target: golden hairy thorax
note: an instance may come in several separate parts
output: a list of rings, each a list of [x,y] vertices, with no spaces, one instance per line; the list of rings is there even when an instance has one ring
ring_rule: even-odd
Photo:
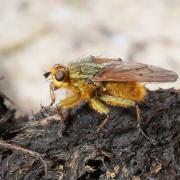
[[[83,80],[79,80],[77,81],[73,80],[68,83],[72,85],[68,86],[70,87],[68,88],[73,90],[74,88],[72,87],[74,87],[78,88],[79,92],[80,90],[81,100],[87,100],[91,98],[94,94],[97,88],[98,88],[98,84],[93,84],[86,82],[88,81]]]

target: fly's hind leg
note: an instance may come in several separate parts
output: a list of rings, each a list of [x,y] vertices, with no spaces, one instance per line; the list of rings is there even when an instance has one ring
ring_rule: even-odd
[[[99,127],[97,131],[100,132],[98,131],[102,130],[107,123],[109,119],[109,110],[102,102],[102,101],[106,103],[107,104],[119,106],[123,107],[134,106],[135,106],[135,102],[130,100],[116,97],[107,95],[102,95],[104,96],[95,97],[91,98],[90,101],[90,106],[98,112],[102,114],[107,114],[107,115],[106,119],[103,120]]]
[[[141,121],[142,117],[141,116],[141,112],[139,107],[136,103],[135,107],[136,107],[137,121],[137,127],[139,131],[145,138],[151,142],[153,143],[151,144],[157,144],[157,141],[154,139],[150,137],[142,130],[141,125]]]
[[[141,115],[139,106],[134,101],[122,98],[106,95],[101,96],[99,97],[100,99],[108,104],[116,106],[125,107],[134,107],[136,108],[137,122],[137,127],[139,131],[143,136],[154,144],[156,144],[156,141],[148,136],[142,129],[141,126]]]

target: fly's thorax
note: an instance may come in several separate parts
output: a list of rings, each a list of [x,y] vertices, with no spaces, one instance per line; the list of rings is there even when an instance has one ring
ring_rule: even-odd
[[[79,90],[81,94],[81,99],[87,100],[88,99],[93,95],[97,88],[97,84],[95,84],[84,79],[75,79],[77,80],[72,80],[71,83],[71,85],[79,89]]]
[[[100,71],[105,67],[104,65],[95,63],[95,61],[94,63],[95,57],[88,57],[90,58],[86,58],[74,63],[69,64],[67,68],[69,72],[69,75],[70,79],[91,79]]]

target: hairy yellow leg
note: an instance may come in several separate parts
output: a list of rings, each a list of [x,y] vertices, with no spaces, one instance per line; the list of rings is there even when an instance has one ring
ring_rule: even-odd
[[[123,107],[128,107],[132,106],[136,108],[137,122],[137,127],[139,131],[143,136],[154,144],[158,143],[156,142],[157,141],[151,138],[147,135],[146,134],[141,128],[141,118],[140,109],[139,107],[134,101],[122,98],[106,95],[102,95],[104,96],[100,96],[99,98],[106,103],[112,105]]]
[[[80,97],[80,95],[78,94],[74,94],[74,95],[67,98],[63,100],[61,100],[61,102],[57,104],[57,109],[58,113],[60,116],[63,122],[65,119],[65,117],[64,119],[62,109],[66,110],[69,109],[75,105],[79,103]]]
[[[128,107],[132,106],[135,107],[136,105],[136,103],[134,101],[122,98],[112,96],[106,95],[102,95],[104,96],[100,96],[99,98],[106,103],[110,105],[118,106],[123,107]],[[139,128],[140,126],[140,111],[139,109],[135,109],[137,110],[137,122]]]
[[[78,102],[79,98],[79,95],[74,95],[72,96],[67,98],[61,101],[57,106],[57,113],[59,114],[60,118],[61,129],[58,133],[59,136],[62,137],[68,125],[69,115],[69,109],[74,106],[75,103]]]
[[[74,94],[68,97],[63,100],[61,100],[61,101],[58,105],[58,107],[66,108],[68,109],[78,104],[80,100],[81,96],[80,90],[79,89],[75,87],[71,87],[71,89],[73,93]]]
[[[99,98],[106,103],[110,105],[118,106],[122,107],[126,107],[135,106],[136,103],[134,101],[126,99],[113,96],[105,95],[101,96]]]
[[[106,103],[112,105],[124,107],[135,106],[135,102],[130,100],[117,97],[106,95],[102,95],[104,96],[100,96],[99,98]],[[99,130],[106,124],[109,118],[109,115],[101,124],[99,128],[97,129]]]
[[[109,114],[109,109],[101,102],[102,101],[97,98],[97,97],[93,97],[89,100],[89,104],[93,109],[102,114],[107,114],[106,120],[105,118],[100,125],[97,130],[98,132],[105,126],[108,121],[109,117],[108,112]]]
[[[122,107],[130,107],[132,106],[136,108],[137,122],[137,127],[140,128],[141,120],[140,109],[139,107],[134,101],[122,98],[112,96],[106,95],[98,97],[100,98],[100,99],[108,104]]]
[[[67,98],[63,100],[58,104],[57,105],[57,111],[60,117],[61,127],[61,131],[60,135],[61,137],[63,133],[66,129],[66,127],[68,123],[69,109],[79,103],[80,97],[81,97],[79,93],[75,93],[74,95]]]
[[[96,97],[92,97],[91,99],[90,97],[89,104],[93,109],[101,114],[108,114],[109,113],[109,109],[100,101],[102,100],[100,100]]]
[[[108,104],[122,107],[130,107],[132,106],[136,108],[137,120],[137,127],[140,128],[141,119],[140,110],[139,106],[134,102],[134,101],[122,98],[112,96],[106,95],[101,96],[99,97],[100,99]]]
[[[68,109],[74,106],[79,103],[80,98],[80,94],[73,94],[75,95],[65,98],[67,99],[61,100],[61,102],[57,105],[64,108],[68,108]]]

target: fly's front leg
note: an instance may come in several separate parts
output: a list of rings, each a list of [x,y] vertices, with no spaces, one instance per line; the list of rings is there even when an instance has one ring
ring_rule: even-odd
[[[68,125],[69,113],[69,109],[65,109],[59,106],[57,106],[57,112],[60,117],[60,131],[58,133],[60,137],[62,136],[66,129]]]
[[[66,112],[70,110],[69,109],[79,103],[80,98],[80,94],[74,94],[74,95],[67,98],[63,100],[59,103],[57,105],[57,111],[60,117],[61,117],[61,121],[63,122],[67,119],[66,118],[64,114],[65,110]]]
[[[55,92],[55,86],[53,82],[51,82],[50,85],[50,91],[51,101],[52,99],[50,106],[52,106],[54,104],[55,100],[55,95],[54,90]]]
[[[65,131],[68,124],[69,114],[69,110],[70,108],[75,106],[76,105],[80,102],[80,98],[81,96],[79,91],[77,90],[79,89],[73,89],[74,91],[73,90],[74,94],[73,95],[63,100],[59,103],[57,105],[57,111],[60,117],[61,127],[61,136],[64,131]]]
[[[80,96],[81,98],[80,93],[76,93],[71,96],[63,100],[61,100],[61,102],[57,105],[59,106],[66,109],[70,109],[70,108],[74,107],[74,106],[79,104],[80,98]]]

